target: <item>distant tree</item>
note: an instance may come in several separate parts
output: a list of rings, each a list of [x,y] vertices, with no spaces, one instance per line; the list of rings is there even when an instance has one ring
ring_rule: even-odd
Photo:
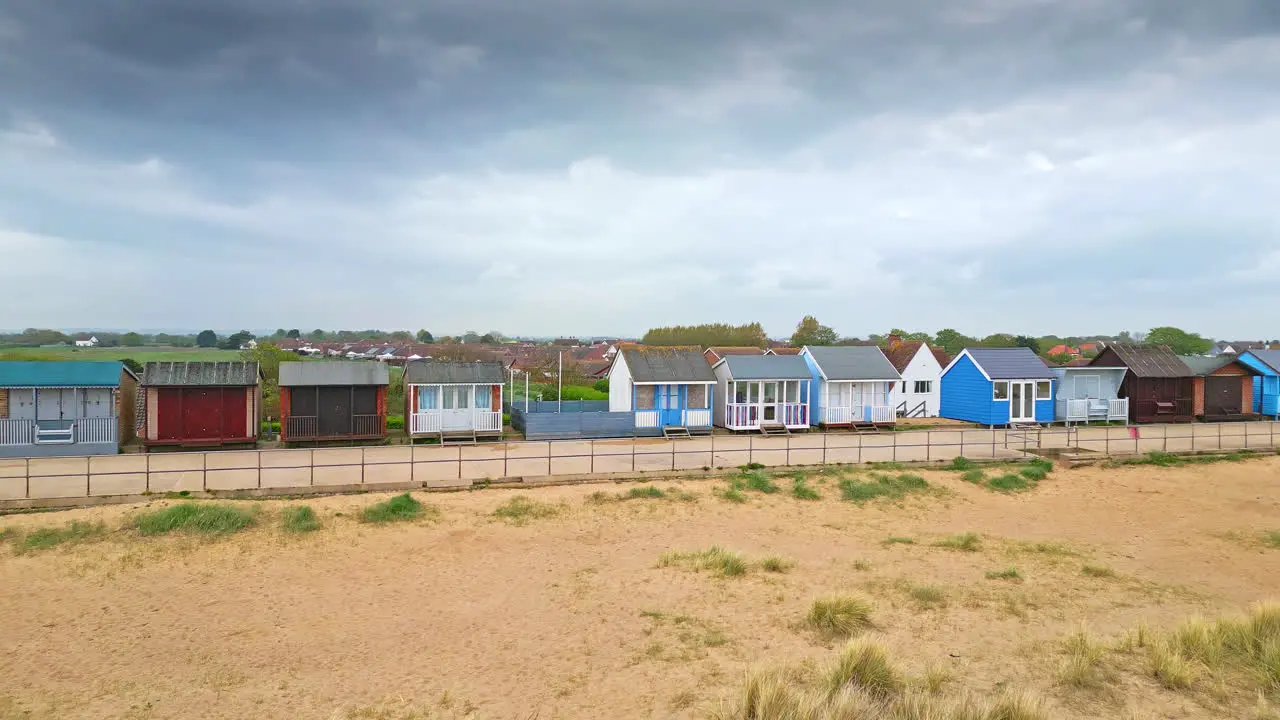
[[[1204,355],[1214,346],[1212,341],[1194,333],[1190,333],[1174,327],[1160,327],[1152,329],[1145,337],[1147,344],[1168,346],[1176,355]]]
[[[253,334],[246,330],[241,330],[229,336],[222,344],[223,349],[238,350],[250,340],[254,339]]]
[[[390,333],[389,339],[400,342],[405,342],[413,340],[414,336],[411,332],[404,330],[400,330]]]
[[[1031,349],[1033,353],[1040,354],[1040,346],[1039,341],[1035,338],[1023,335],[1019,335],[1014,338],[1014,345],[1017,347],[1025,347]]]
[[[592,387],[596,390],[600,392],[609,392],[609,382],[607,378],[595,381]]]
[[[995,333],[982,339],[979,344],[984,347],[1001,348],[1010,348],[1016,346],[1015,337],[1006,333]]]
[[[816,317],[807,314],[797,325],[796,329],[790,339],[791,347],[834,345],[839,339],[838,334],[831,327],[820,324]]]
[[[135,374],[141,376],[144,370],[144,366],[137,361],[131,358],[124,358],[122,361],[123,365]]]
[[[290,339],[298,339],[302,336],[298,329],[290,329],[285,335]]]
[[[240,356],[244,361],[257,362],[264,377],[262,387],[264,415],[279,418],[279,369],[281,362],[297,360],[297,356],[293,353],[270,344],[261,343],[255,348],[240,351]]]
[[[1055,365],[1065,365],[1073,359],[1072,355],[1068,353],[1057,353],[1046,356],[1047,361]]]
[[[641,340],[641,344],[655,346],[737,347],[758,347],[763,348],[767,346],[767,337],[759,322],[736,326],[722,323],[687,326],[675,326],[650,329]]]
[[[957,355],[966,347],[977,344],[975,339],[964,335],[953,329],[947,328],[938,331],[935,336],[935,344],[940,347],[949,355]]]
[[[282,339],[286,337],[287,331],[283,328],[279,328],[270,336],[275,339]]]
[[[196,345],[196,336],[190,335],[173,335],[161,333],[154,336],[154,344],[169,347],[192,347]]]
[[[416,334],[416,338],[419,343],[429,344],[434,342],[434,338],[430,332],[424,329],[420,329]]]
[[[481,344],[496,344],[497,342],[493,335],[489,334],[485,334],[478,339]]]
[[[127,347],[139,347],[143,345],[143,338],[139,333],[133,332],[128,332],[121,336],[120,340],[120,344]]]
[[[485,335],[491,336],[494,343],[501,343],[507,340],[507,336],[501,332],[495,330],[491,330]]]
[[[309,339],[316,340],[324,340],[327,336],[326,332],[322,329],[317,328],[310,333]]]
[[[470,344],[479,343],[481,338],[480,334],[473,330],[468,330],[462,335],[461,342]]]
[[[203,348],[212,348],[216,347],[218,343],[216,333],[211,330],[204,330],[197,335],[196,342],[196,346]]]
[[[1134,343],[1135,341],[1130,331],[1121,331],[1116,337],[1116,341],[1123,343]]]
[[[932,344],[934,341],[933,336],[925,332],[908,332],[899,328],[895,328],[882,335],[874,335],[869,336],[869,340],[882,347],[887,347],[890,343],[890,339],[895,337],[904,342],[922,342]]]

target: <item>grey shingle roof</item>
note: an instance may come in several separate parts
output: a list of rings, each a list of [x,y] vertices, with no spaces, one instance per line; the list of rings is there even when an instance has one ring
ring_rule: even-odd
[[[725,357],[723,362],[727,365],[733,380],[797,380],[810,379],[812,376],[804,359],[798,356],[762,356],[733,355]]]
[[[387,366],[380,362],[336,361],[316,361],[314,362],[289,362],[281,363],[279,384],[283,387],[310,386],[328,386],[387,385],[389,381],[389,372]]]
[[[141,385],[146,386],[248,386],[257,385],[259,380],[259,367],[257,362],[237,362],[149,362],[145,365]]]
[[[817,364],[825,378],[832,381],[867,380],[899,380],[900,375],[878,346],[855,346],[807,347],[806,350]]]
[[[1045,364],[1031,349],[1023,347],[1009,348],[976,348],[965,348],[971,358],[992,379],[1054,379],[1054,375]]]
[[[1179,377],[1190,377],[1195,373],[1166,346],[1138,346],[1129,344],[1113,343],[1108,346],[1107,350],[1113,352],[1135,376],[1144,378]],[[1106,355],[1105,351],[1091,362],[1099,364]]]
[[[458,362],[427,360],[414,360],[406,365],[404,378],[406,383],[447,384],[503,384],[507,379],[501,362]]]
[[[1280,373],[1280,350],[1250,350],[1249,353],[1276,372]]]
[[[712,383],[716,381],[714,373],[700,350],[689,348],[640,347],[629,347],[621,350],[634,382],[643,383]]]
[[[1196,376],[1207,376],[1238,359],[1237,355],[1228,353],[1219,355],[1215,357],[1191,356],[1178,356]],[[1258,374],[1254,370],[1250,369],[1251,374]]]

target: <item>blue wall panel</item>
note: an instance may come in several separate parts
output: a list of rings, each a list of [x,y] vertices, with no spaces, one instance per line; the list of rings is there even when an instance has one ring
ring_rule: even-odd
[[[992,385],[967,355],[958,360],[941,378],[940,397],[940,417],[968,421],[988,425],[1002,425],[1008,423],[1008,401],[994,402]],[[1052,401],[1046,401],[1048,405],[1048,417],[1052,418]],[[1037,406],[1037,416],[1041,412]]]

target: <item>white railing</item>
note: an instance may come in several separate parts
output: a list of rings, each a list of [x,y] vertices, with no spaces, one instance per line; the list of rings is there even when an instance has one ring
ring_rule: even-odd
[[[803,403],[772,403],[764,405],[752,403],[730,403],[726,405],[725,427],[732,429],[758,429],[763,423],[782,424],[788,427],[803,427],[808,425],[807,405]],[[765,420],[766,408],[775,408],[773,419]]]
[[[639,410],[635,412],[635,426],[638,428],[656,428],[661,426],[659,411],[655,410]]]
[[[1094,420],[1104,420],[1108,421],[1127,420],[1128,416],[1129,403],[1128,399],[1112,399],[1088,398],[1086,399],[1071,399],[1067,400],[1066,422],[1088,422]]]
[[[1069,399],[1067,402],[1067,410],[1065,420],[1069,422],[1086,421],[1090,420],[1090,411],[1091,401],[1088,399]]]
[[[896,408],[889,405],[864,405],[851,407],[828,407],[823,409],[823,423],[830,425],[840,425],[858,422],[870,422],[878,424],[891,423],[896,422]]]
[[[1108,421],[1122,420],[1127,421],[1129,414],[1129,398],[1123,398],[1121,399],[1110,399],[1108,402]]]
[[[466,426],[465,413],[459,423],[458,411],[446,411],[435,410],[413,413],[410,417],[410,434],[429,434],[438,433],[446,429],[453,430],[473,430],[481,432],[500,432],[502,428],[502,413],[497,411],[481,410],[472,410],[470,426]],[[449,427],[445,429],[444,416],[444,412],[450,413]]]
[[[686,409],[683,413],[683,424],[687,427],[699,427],[710,426],[712,423],[712,414],[710,408],[704,409]]]
[[[74,441],[81,443],[114,443],[118,441],[117,424],[117,418],[109,417],[105,418],[87,418],[76,421],[74,425]]]
[[[0,420],[0,446],[7,445],[28,445],[33,443],[35,423],[29,420],[13,419]]]
[[[442,415],[438,412],[426,411],[411,414],[410,433],[413,434],[440,433],[442,426]]]
[[[836,406],[823,408],[823,423],[830,425],[843,425],[851,423],[853,418],[853,408],[842,406]]]
[[[886,405],[870,406],[870,412],[871,422],[876,423],[892,423],[896,421],[896,408]],[[866,406],[862,410],[863,417],[866,417]]]

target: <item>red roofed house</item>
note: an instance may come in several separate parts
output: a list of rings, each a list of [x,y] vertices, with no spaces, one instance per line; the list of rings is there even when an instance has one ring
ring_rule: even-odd
[[[896,392],[900,417],[938,417],[940,409],[940,384],[942,369],[951,362],[945,351],[940,348],[934,348],[925,343],[917,341],[903,341],[893,336],[883,352],[902,377]]]
[[[730,355],[738,355],[759,356],[767,354],[765,350],[757,347],[743,346],[717,346],[704,349],[703,354],[709,364],[713,366],[721,360]]]

